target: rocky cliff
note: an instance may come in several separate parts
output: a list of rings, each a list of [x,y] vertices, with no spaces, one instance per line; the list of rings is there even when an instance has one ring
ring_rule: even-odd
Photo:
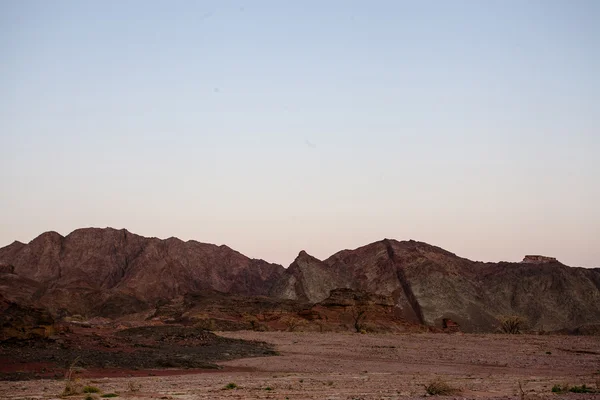
[[[273,287],[271,294],[280,297],[301,299],[315,303],[329,296],[324,292],[331,286],[344,287],[394,297],[396,311],[408,321],[442,327],[444,318],[454,320],[466,331],[492,331],[497,327],[499,316],[518,315],[527,318],[527,328],[538,330],[556,330],[600,322],[600,270],[568,267],[549,257],[537,257],[525,263],[481,263],[462,258],[440,248],[416,241],[398,241],[386,239],[354,250],[343,250],[322,261],[301,253]]]

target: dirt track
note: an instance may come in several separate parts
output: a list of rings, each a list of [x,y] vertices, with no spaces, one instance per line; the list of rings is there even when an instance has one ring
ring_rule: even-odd
[[[420,398],[425,395],[424,385],[439,377],[462,392],[449,398],[509,398],[520,399],[519,381],[525,393],[525,399],[600,399],[600,394],[552,394],[551,389],[554,384],[586,385],[594,387],[600,384],[600,341],[599,337],[417,334],[395,335],[366,335],[331,333],[227,332],[223,336],[273,343],[280,356],[233,360],[219,363],[225,367],[222,371],[189,375],[118,378],[85,378],[85,371],[81,383],[91,383],[106,392],[118,392],[122,398],[226,399],[375,399]],[[64,388],[64,382],[47,380],[24,382],[0,382],[0,398],[54,398]],[[132,392],[128,390],[130,383],[142,385],[140,391]],[[239,388],[228,390],[222,389],[229,383],[235,383]]]

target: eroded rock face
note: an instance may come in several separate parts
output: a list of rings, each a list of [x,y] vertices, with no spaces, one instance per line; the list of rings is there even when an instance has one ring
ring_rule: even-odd
[[[331,289],[349,287],[350,283],[343,275],[338,274],[328,265],[303,251],[301,251],[298,256],[281,277],[276,282],[270,292],[271,295],[275,297],[316,303],[329,297]]]
[[[343,250],[323,261],[312,258],[308,266],[286,270],[274,287],[279,288],[282,282],[287,283],[287,297],[300,296],[314,303],[324,301],[323,290],[311,290],[310,281],[320,282],[320,287],[333,276],[333,285],[393,297],[397,314],[407,321],[442,328],[444,319],[452,320],[466,332],[487,332],[496,330],[499,325],[498,319],[507,315],[518,315],[527,319],[527,329],[552,331],[600,322],[600,269],[569,268],[551,258],[535,258],[536,262],[516,263],[481,263],[462,258],[440,248],[420,242],[385,239],[353,250]],[[304,279],[304,270],[310,268],[311,280]]]
[[[0,294],[0,341],[12,339],[17,339],[21,340],[25,339],[44,338],[51,336],[54,332],[54,319],[48,311],[43,309],[23,306],[5,299]]]

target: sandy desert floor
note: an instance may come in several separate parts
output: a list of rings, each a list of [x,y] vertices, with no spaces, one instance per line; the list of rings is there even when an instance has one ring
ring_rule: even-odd
[[[600,394],[554,394],[551,390],[554,384],[587,385],[596,388],[600,383],[600,341],[599,337],[561,336],[439,334],[402,334],[404,335],[282,332],[224,332],[219,335],[235,338],[266,341],[274,344],[280,356],[240,359],[221,363],[223,370],[180,375],[176,371],[167,376],[85,378],[84,370],[79,383],[99,387],[103,393],[118,393],[120,398],[135,399],[392,399],[421,398],[426,395],[425,385],[436,380],[442,380],[461,391],[445,398],[468,399],[600,399]],[[17,382],[0,382],[0,398],[13,399],[45,399],[58,398],[66,382],[59,380],[34,380]],[[238,387],[232,389],[224,388],[232,382]],[[71,398],[85,398],[82,394]]]

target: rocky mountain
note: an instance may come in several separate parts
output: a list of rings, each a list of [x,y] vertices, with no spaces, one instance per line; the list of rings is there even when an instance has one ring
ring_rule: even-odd
[[[499,317],[513,315],[525,316],[529,329],[553,331],[600,323],[600,269],[571,268],[550,257],[528,255],[522,263],[489,263],[475,262],[422,242],[385,239],[353,250],[343,250],[322,261],[302,251],[288,268],[249,258],[227,247],[171,238],[163,240],[138,236],[123,229],[79,229],[64,237],[54,232],[44,233],[27,244],[17,242],[0,249],[0,292],[7,300],[31,306],[45,306],[55,315],[76,314],[91,316],[117,317],[164,306],[179,308],[175,299],[185,299],[195,316],[203,313],[200,299],[203,293],[224,293],[238,298],[260,296],[284,300],[285,307],[295,309],[294,301],[299,305],[322,303],[331,296],[333,290],[343,288],[383,296],[394,303],[390,314],[407,322],[442,327],[444,319],[458,323],[464,331],[489,331],[497,329]]]
[[[496,328],[500,316],[517,315],[526,317],[529,329],[544,330],[556,330],[567,327],[574,328],[582,325],[600,323],[600,269],[570,268],[549,257],[527,256],[523,263],[481,263],[462,258],[440,248],[416,241],[398,241],[386,239],[354,250],[342,250],[322,262],[303,251],[273,286],[271,295],[288,299],[296,299],[317,303],[328,297],[327,290],[336,287],[350,288],[393,297],[398,313],[409,321],[428,325],[441,326],[444,319],[450,319],[458,323],[466,331],[489,331]]]
[[[15,290],[17,286],[26,287],[32,301],[38,304],[43,304],[55,313],[62,309],[70,313],[112,316],[139,311],[160,300],[192,292],[210,289],[244,295],[262,295],[268,293],[273,283],[285,270],[282,266],[249,258],[225,246],[219,246],[192,241],[184,242],[175,238],[163,240],[139,236],[124,230],[90,228],[77,230],[65,237],[53,232],[44,233],[27,244],[16,242],[0,250],[0,262],[6,265],[0,274],[0,288],[8,299],[17,300],[24,289]]]

